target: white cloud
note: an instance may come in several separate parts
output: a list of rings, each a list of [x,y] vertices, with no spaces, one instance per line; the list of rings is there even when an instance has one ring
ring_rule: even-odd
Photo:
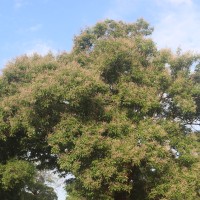
[[[31,32],[34,32],[39,30],[42,26],[42,24],[37,24],[35,25],[34,25],[28,28],[27,30]]]
[[[15,50],[12,52],[10,52],[10,56],[9,57],[5,57],[1,60],[0,61],[0,69],[3,69],[9,61],[18,56],[20,56],[26,54],[29,56],[33,55],[34,53],[38,53],[38,54],[43,56],[49,53],[50,52],[54,53],[52,54],[56,54],[59,52],[53,48],[53,45],[51,41],[47,41],[37,40],[35,41],[25,42],[23,43],[17,42],[10,44],[7,45],[3,48],[7,51],[10,49]],[[18,52],[18,54],[15,53]],[[1,70],[0,73],[1,75]]]
[[[188,5],[192,5],[193,4],[193,0],[152,0],[159,5],[163,5],[167,6],[167,4],[174,6]]]
[[[18,9],[22,7],[24,2],[22,1],[24,0],[14,0],[14,5],[16,9]]]
[[[112,0],[111,2],[112,6],[111,7],[107,12],[105,15],[105,18],[109,18],[116,19],[118,20],[123,18],[133,12],[136,8],[135,4],[139,2],[138,0]]]
[[[165,0],[173,4],[179,5],[180,4],[192,4],[192,0]]]
[[[157,3],[157,4],[165,7],[171,4],[173,6],[180,6],[185,5],[189,6],[193,4],[193,0],[111,0],[111,6],[110,8],[105,15],[105,18],[108,18],[117,19],[117,20],[126,18],[128,15],[139,12],[138,11],[138,6],[145,2],[147,9],[141,10],[141,15],[143,14],[142,11],[147,10],[148,10],[148,4],[152,4]],[[159,9],[158,11],[155,12],[159,12]],[[139,18],[141,17],[140,15]]]
[[[22,5],[22,1],[20,0],[15,0],[14,3],[15,8],[17,8],[17,9],[21,7]]]
[[[192,6],[183,6],[178,9],[174,11],[168,11],[159,15],[160,19],[156,25],[155,23],[155,30],[153,36],[154,39],[157,43],[159,47],[166,47],[173,48],[174,50],[178,47],[180,47],[184,50],[192,50],[200,52],[200,40],[198,39],[200,34],[200,14],[196,8],[195,9],[195,5],[190,5]]]
[[[51,51],[52,53],[56,53],[56,50],[48,43],[47,43],[40,41],[36,41],[36,42],[31,43],[33,44],[27,44],[25,45],[26,47],[24,51],[24,53],[28,54],[26,55],[31,55],[35,53],[37,53],[41,55],[45,55]]]
[[[28,1],[30,0],[14,0],[14,5],[15,9],[19,9],[24,6],[28,4],[29,2]]]
[[[16,33],[20,34],[24,34],[31,33],[39,31],[42,27],[42,24],[37,24],[33,25],[27,28],[18,28],[16,31]]]

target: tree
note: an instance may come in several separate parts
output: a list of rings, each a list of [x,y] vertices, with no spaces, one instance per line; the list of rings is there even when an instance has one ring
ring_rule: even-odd
[[[32,162],[39,162],[39,168],[57,168],[65,173],[71,173],[75,177],[67,181],[67,189],[70,200],[83,199],[128,200],[163,199],[192,200],[199,199],[200,181],[199,172],[200,168],[199,157],[199,132],[193,128],[199,126],[200,116],[200,107],[199,56],[190,52],[183,53],[179,48],[175,54],[169,49],[158,50],[149,36],[153,30],[143,19],[131,24],[109,20],[97,23],[94,27],[83,30],[79,36],[75,37],[73,50],[69,53],[63,53],[58,56],[49,55],[42,57],[38,55],[20,57],[9,63],[0,80],[1,100],[0,109],[1,113],[0,134],[2,146],[0,163],[4,164],[14,157]],[[195,72],[190,70],[195,67]]]
[[[55,163],[56,158],[53,155],[49,156],[46,154],[50,154],[50,148],[45,140],[44,135],[28,135],[27,129],[29,128],[22,111],[19,115],[15,115],[18,108],[23,110],[22,106],[16,97],[20,92],[18,91],[23,84],[27,84],[36,74],[41,72],[42,68],[48,67],[47,58],[43,66],[40,59],[41,69],[38,62],[37,64],[37,68],[29,73],[25,74],[23,70],[29,70],[25,68],[31,63],[27,56],[16,59],[18,60],[14,63],[9,63],[8,71],[6,68],[4,74],[0,80],[1,96],[0,117],[1,115],[0,124],[0,199],[10,200],[37,199],[43,200],[48,199],[58,199],[52,188],[47,186],[45,183],[38,180],[38,170],[46,168],[52,169],[52,163]],[[26,77],[26,81],[21,80]],[[35,56],[36,63],[38,61]],[[37,59],[41,58],[39,55]]]
[[[10,160],[12,161],[8,161],[5,165],[0,164],[0,175],[1,179],[0,186],[0,195],[1,199],[8,200],[57,200],[57,196],[52,188],[46,185],[42,175],[41,173],[37,172],[35,166],[26,161],[18,160]]]

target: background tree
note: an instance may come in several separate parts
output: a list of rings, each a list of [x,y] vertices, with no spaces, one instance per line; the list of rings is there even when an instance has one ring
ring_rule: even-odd
[[[43,58],[38,55],[31,59],[35,60],[32,61],[26,56],[19,57],[13,62],[8,63],[8,66],[0,80],[0,91],[1,105],[0,111],[1,115],[0,126],[0,199],[12,200],[25,199],[28,195],[30,200],[32,195],[33,199],[57,199],[55,192],[43,182],[37,180],[37,171],[45,168],[52,169],[52,163],[55,163],[56,159],[54,155],[50,155],[50,148],[45,140],[45,136],[42,132],[37,135],[31,135],[31,129],[26,120],[27,117],[25,112],[18,112],[19,110],[23,111],[23,103],[20,99],[20,90],[24,85],[31,84],[32,79],[38,74],[46,69],[51,68],[51,57],[50,55]],[[31,191],[35,191],[34,196]],[[38,169],[34,169],[36,165]]]
[[[35,166],[26,161],[16,160],[10,160],[12,161],[8,161],[5,165],[0,164],[0,175],[1,179],[0,186],[0,195],[1,199],[8,200],[57,200],[57,196],[54,191],[53,188],[49,187],[45,182],[44,176],[36,170]]]
[[[179,49],[174,53],[168,49],[158,50],[149,36],[153,30],[143,19],[131,24],[109,20],[97,23],[95,26],[82,31],[80,35],[75,37],[73,50],[69,53],[64,53],[58,56],[48,55],[44,57],[36,55],[29,57],[23,56],[10,62],[4,71],[0,81],[1,99],[0,111],[1,115],[0,130],[1,145],[0,147],[1,165],[6,166],[10,159],[25,160],[31,162],[38,162],[38,168],[57,168],[65,173],[72,173],[75,177],[67,181],[67,189],[70,200],[101,199],[128,200],[163,199],[192,200],[199,199],[200,181],[199,172],[200,168],[199,157],[199,138],[198,129],[200,118],[200,103],[199,56],[190,52],[182,53]]]

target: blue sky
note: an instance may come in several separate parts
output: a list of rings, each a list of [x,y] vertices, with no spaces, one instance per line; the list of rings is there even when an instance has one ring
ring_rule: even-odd
[[[200,51],[200,40],[198,39],[200,34],[200,2],[197,0],[72,0],[0,0],[0,68],[4,68],[7,61],[25,53],[30,54],[34,52],[45,54],[50,50],[56,53],[70,50],[73,43],[73,36],[79,33],[82,28],[93,25],[98,21],[108,18],[133,22],[137,19],[142,17],[148,21],[155,29],[153,37],[159,48],[168,47],[174,48],[181,47],[185,50],[189,50]]]
[[[127,22],[133,22],[142,17],[149,22],[155,29],[152,36],[158,47],[159,48],[171,47],[174,51],[178,46],[185,50],[191,50],[200,53],[200,0],[0,0],[0,68],[2,69],[9,60],[14,58],[23,54],[31,54],[37,52],[43,55],[51,51],[55,53],[64,51],[68,51],[72,48],[74,35],[79,33],[84,27],[93,25],[97,22],[107,18],[119,20],[123,20]],[[63,192],[59,192],[60,195],[59,200],[64,199]]]

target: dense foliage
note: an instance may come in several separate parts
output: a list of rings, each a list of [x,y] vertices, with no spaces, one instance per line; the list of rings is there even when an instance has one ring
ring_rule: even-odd
[[[36,54],[32,56],[22,56],[8,63],[0,80],[0,196],[7,192],[7,187],[12,192],[24,190],[34,176],[33,162],[38,169],[51,169],[56,168],[60,171],[73,174],[74,178],[67,181],[68,199],[73,200],[97,199],[108,200],[143,200],[147,199],[160,200],[198,200],[200,195],[199,131],[200,111],[200,69],[199,60],[200,56],[189,52],[183,53],[179,50],[175,53],[167,49],[158,50],[149,36],[153,30],[144,20],[139,20],[135,23],[129,24],[108,20],[98,23],[93,27],[82,31],[74,40],[74,47],[70,53],[63,53],[57,56],[50,54],[43,57]]]
[[[0,198],[3,200],[53,200],[57,200],[57,196],[52,188],[46,185],[42,175],[41,176],[41,172],[37,172],[34,165],[29,163],[30,162],[19,160],[8,160],[6,164],[0,164],[0,175],[1,179],[0,186]]]

